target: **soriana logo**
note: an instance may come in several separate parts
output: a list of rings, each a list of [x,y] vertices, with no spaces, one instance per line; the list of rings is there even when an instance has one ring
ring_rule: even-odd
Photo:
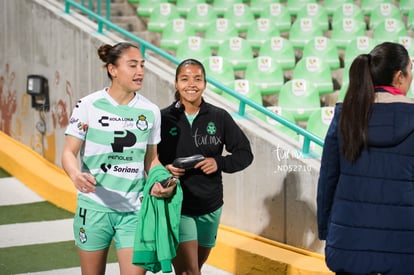
[[[293,94],[300,96],[305,94],[306,90],[306,81],[303,79],[293,79],[291,84],[292,86],[292,90]]]
[[[223,57],[219,56],[210,56],[209,61],[209,66],[211,71],[221,71],[223,67]]]

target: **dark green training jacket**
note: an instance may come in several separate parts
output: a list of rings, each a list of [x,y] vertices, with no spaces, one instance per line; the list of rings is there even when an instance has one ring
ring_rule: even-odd
[[[183,197],[181,186],[177,183],[175,194],[170,199],[161,199],[150,195],[150,190],[155,182],[159,182],[171,176],[168,170],[163,165],[159,165],[152,168],[149,172],[148,179],[144,187],[144,196],[141,208],[139,212],[139,217],[134,245],[133,258],[133,264],[140,266],[154,273],[161,271],[165,273],[172,272],[171,260],[176,256],[176,252],[179,242],[179,229],[181,206]]]

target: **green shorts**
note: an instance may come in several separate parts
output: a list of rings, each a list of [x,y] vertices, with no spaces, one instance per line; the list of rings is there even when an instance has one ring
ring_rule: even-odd
[[[181,215],[179,241],[181,242],[185,242],[194,240],[198,240],[198,245],[204,247],[214,247],[216,242],[216,238],[221,216],[222,212],[222,207],[211,213],[199,216],[193,216]]]
[[[77,207],[73,225],[75,242],[80,249],[87,251],[94,251],[101,250],[110,246],[113,239],[114,241],[116,250],[117,249],[133,247],[138,218],[138,212],[103,212]]]

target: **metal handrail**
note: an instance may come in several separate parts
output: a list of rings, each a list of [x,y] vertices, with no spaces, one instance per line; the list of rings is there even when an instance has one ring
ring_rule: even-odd
[[[220,89],[236,98],[240,101],[239,105],[238,114],[243,117],[245,116],[245,111],[246,105],[250,106],[253,108],[275,120],[303,136],[302,153],[304,157],[315,157],[314,153],[310,151],[310,141],[322,147],[325,141],[299,126],[289,121],[277,114],[258,104],[230,88],[222,84],[216,80],[208,76],[205,78],[209,83]],[[139,44],[143,55],[145,58],[147,49],[177,65],[181,62],[178,59],[145,40],[122,28],[112,23],[108,18],[109,13],[108,9],[110,0],[106,0],[107,14],[107,18],[103,18],[101,15],[94,12],[83,5],[78,3],[73,0],[65,0],[65,13],[70,14],[70,7],[72,6],[84,13],[90,18],[92,18],[97,21],[98,29],[98,33],[104,34],[103,25],[106,25],[108,31],[110,29],[123,35],[129,39]],[[101,0],[98,0],[98,6],[100,6]]]

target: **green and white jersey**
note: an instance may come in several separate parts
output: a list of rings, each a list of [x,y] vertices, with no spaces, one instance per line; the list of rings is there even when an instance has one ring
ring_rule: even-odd
[[[126,212],[139,210],[141,205],[143,187],[145,183],[144,160],[147,144],[157,145],[160,141],[160,111],[158,107],[143,96],[136,93],[134,99],[127,105],[120,105],[109,96],[106,88],[89,95],[78,101],[74,109],[65,134],[73,136],[84,141],[80,154],[82,163],[82,171],[90,173],[96,177],[96,193],[84,193],[78,192],[78,203],[80,207],[90,208],[101,211],[115,211]]]

